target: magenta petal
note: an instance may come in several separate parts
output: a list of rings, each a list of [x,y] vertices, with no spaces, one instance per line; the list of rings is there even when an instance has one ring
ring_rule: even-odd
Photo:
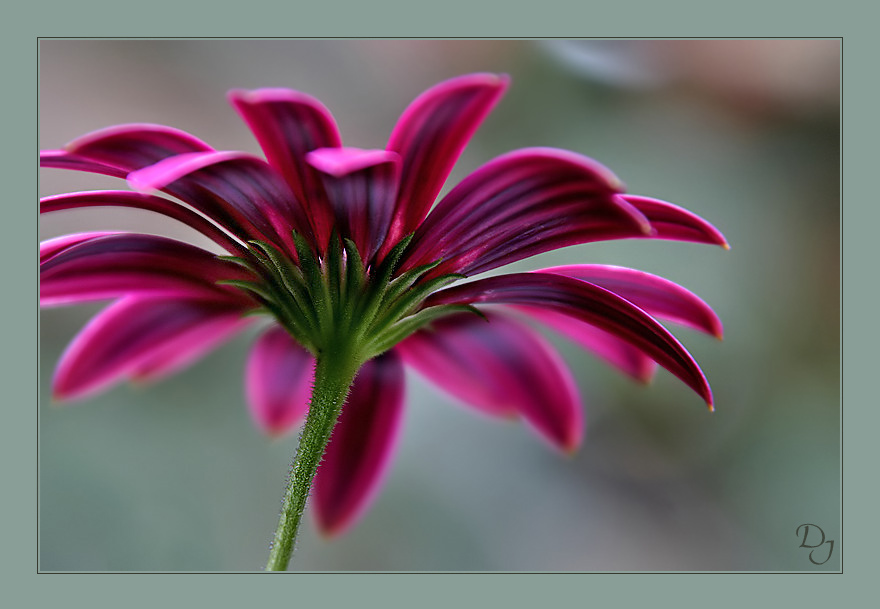
[[[655,231],[654,238],[695,242],[719,245],[728,250],[729,246],[721,232],[707,221],[687,210],[662,200],[632,195],[619,195],[619,198],[629,203],[645,215],[649,220]]]
[[[255,320],[251,317],[243,317],[239,314],[208,316],[196,326],[171,338],[161,347],[157,347],[149,356],[145,356],[130,372],[131,378],[139,382],[153,382],[179,372],[197,361],[239,332]]]
[[[211,151],[207,152],[195,152],[182,154],[167,158],[133,172],[128,177],[128,184],[137,191],[144,191],[158,190],[191,174],[204,168],[216,165],[227,161],[258,162],[257,158],[243,152],[227,151]]]
[[[248,301],[241,291],[216,285],[216,281],[232,279],[248,279],[249,275],[241,268],[218,259],[214,254],[188,244],[164,237],[129,233],[114,233],[95,236],[74,243],[74,235],[66,247],[45,258],[40,267],[40,297],[42,306],[52,306],[120,296],[129,293],[146,293],[172,295],[210,297],[244,306]],[[52,240],[46,248],[47,252],[57,249],[58,240]]]
[[[712,407],[711,389],[698,365],[680,343],[661,325],[643,310],[612,292],[588,282],[548,273],[520,273],[487,278],[437,292],[426,302],[428,306],[449,303],[500,303],[541,307],[564,314],[594,325],[634,345],[687,384]]]
[[[568,265],[542,269],[536,272],[562,275],[589,282],[602,287],[626,299],[653,316],[682,324],[720,338],[723,336],[723,328],[720,320],[711,308],[695,294],[675,283],[655,275],[629,268],[605,265]]]
[[[494,345],[486,322],[471,315],[459,319],[455,315],[432,322],[431,329],[417,332],[395,347],[406,363],[438,387],[479,412],[493,417],[512,418],[519,416],[518,410],[507,397],[506,384],[511,374],[493,349]],[[483,323],[478,325],[471,323],[471,316]],[[479,331],[471,333],[467,331],[471,326]]]
[[[131,124],[106,128],[82,136],[72,141],[62,150],[49,150],[40,152],[40,166],[83,171],[123,178],[131,172],[156,163],[168,157],[189,153],[210,152],[212,148],[197,138],[180,130],[159,125],[143,124]]]
[[[382,164],[399,162],[399,155],[391,151],[372,149],[362,149],[350,147],[339,147],[337,148],[323,148],[310,152],[306,158],[309,165],[328,175],[339,178],[359,172]]]
[[[390,242],[394,242],[415,229],[426,215],[459,156],[478,127],[500,98],[508,86],[509,79],[506,75],[484,74],[472,74],[451,79],[434,86],[417,97],[402,114],[390,136],[387,148],[400,154],[403,168],[400,195]]]
[[[189,352],[180,359],[190,363],[196,355],[202,354],[205,341],[213,342],[212,332],[222,328],[224,332],[241,321],[241,309],[226,303],[196,299],[171,300],[139,297],[126,297],[109,306],[93,318],[73,340],[60,359],[53,382],[53,393],[56,398],[68,400],[82,398],[96,393],[156,360],[157,355],[173,352],[179,348]]]
[[[636,380],[645,383],[651,380],[657,364],[635,346],[605,331],[567,315],[543,308],[528,306],[514,306],[515,309],[524,313],[557,331],[562,335],[575,342]]]
[[[113,177],[124,178],[128,172],[124,170],[102,163],[84,158],[65,150],[46,150],[40,152],[40,167],[74,170],[112,176]]]
[[[431,329],[418,332],[397,346],[406,363],[412,366],[442,389],[486,413],[504,416],[520,414],[552,445],[568,453],[576,449],[582,437],[583,419],[581,402],[570,371],[553,347],[534,330],[512,319],[496,313],[487,313],[487,321],[471,313],[463,313],[442,318],[432,323]]]
[[[353,240],[364,260],[369,261],[379,249],[385,239],[391,222],[400,176],[400,158],[396,153],[382,150],[363,150],[351,148],[322,148],[309,153],[306,160],[320,172],[327,197],[336,219],[336,224],[342,236]]]
[[[474,274],[549,250],[578,243],[629,236],[642,236],[651,231],[647,220],[637,209],[615,196],[622,185],[609,170],[591,159],[568,151],[546,148],[521,149],[501,156],[472,173],[442,199],[416,231],[402,268],[406,269],[442,258],[444,262],[432,272],[436,275],[452,272]]]
[[[286,246],[292,251],[291,228],[302,232],[308,228],[304,212],[287,185],[276,171],[263,160],[244,153],[229,151],[181,154],[129,174],[128,181],[134,190],[145,191],[161,189],[181,199],[244,240],[259,239]]]
[[[229,100],[246,122],[259,142],[269,162],[285,179],[298,200],[304,204],[318,242],[323,245],[329,236],[332,226],[332,215],[320,187],[317,177],[305,159],[308,152],[320,148],[341,146],[341,139],[335,122],[329,110],[315,98],[293,90],[276,88],[252,90],[231,90],[228,95]]]
[[[180,130],[160,125],[146,124],[130,124],[106,128],[82,136],[69,143],[65,149],[72,157],[87,160],[108,168],[127,173],[155,163],[170,156],[186,153],[212,151],[211,147],[194,136]]]
[[[94,232],[76,233],[49,239],[40,243],[40,262],[41,264],[61,252],[71,247],[96,238],[120,233],[116,232],[96,231]]]
[[[251,350],[246,369],[246,388],[250,413],[259,428],[269,435],[279,435],[288,431],[305,416],[308,410],[313,382],[315,361],[313,356],[293,340],[281,326],[274,326],[261,335]]]
[[[208,220],[176,202],[152,195],[127,191],[91,191],[87,192],[66,193],[42,198],[40,202],[40,213],[45,213],[68,209],[101,206],[127,207],[146,210],[164,215],[177,220],[200,232],[231,253],[241,255],[246,249],[226,233]]]
[[[312,489],[318,524],[324,533],[330,535],[338,534],[353,524],[372,502],[388,470],[401,428],[404,391],[404,373],[400,359],[393,350],[365,363],[358,373],[317,472]]]

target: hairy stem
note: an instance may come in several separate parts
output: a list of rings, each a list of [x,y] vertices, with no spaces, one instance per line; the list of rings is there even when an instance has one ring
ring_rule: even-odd
[[[299,526],[306,504],[313,479],[359,366],[345,350],[331,350],[318,355],[316,359],[315,380],[309,409],[298,447],[293,461],[279,521],[265,571],[286,571],[293,550]]]

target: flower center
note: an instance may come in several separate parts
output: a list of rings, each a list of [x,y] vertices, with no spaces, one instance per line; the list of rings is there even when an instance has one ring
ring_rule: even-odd
[[[397,264],[412,236],[401,239],[382,260],[373,265],[365,265],[353,241],[332,235],[327,253],[317,257],[303,237],[295,232],[296,261],[267,242],[251,241],[248,245],[250,257],[221,256],[246,268],[254,275],[254,280],[225,280],[218,283],[237,287],[247,291],[259,301],[261,306],[256,312],[271,314],[304,347],[317,356],[331,352],[344,354],[358,365],[384,352],[438,317],[462,310],[479,311],[468,305],[448,304],[425,307],[424,302],[433,292],[465,276],[458,274],[448,274],[429,279],[423,277],[441,261],[425,264],[400,274],[395,274]]]

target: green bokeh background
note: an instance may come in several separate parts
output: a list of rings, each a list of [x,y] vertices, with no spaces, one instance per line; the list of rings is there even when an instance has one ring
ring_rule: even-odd
[[[589,244],[542,255],[514,265],[518,271],[580,261],[619,264],[660,274],[697,292],[715,308],[726,325],[723,343],[678,327],[674,331],[702,365],[714,389],[717,412],[708,415],[697,397],[664,370],[648,388],[637,386],[561,337],[551,336],[573,368],[586,404],[587,431],[583,448],[571,459],[559,457],[520,424],[498,423],[475,415],[411,374],[403,441],[384,490],[361,524],[340,539],[323,540],[308,519],[292,565],[295,570],[492,571],[838,570],[840,565],[839,41],[246,41],[43,41],[40,48],[40,147],[53,149],[90,130],[125,122],[157,122],[185,129],[221,149],[260,150],[223,96],[232,87],[289,86],[315,95],[333,111],[347,145],[380,148],[407,102],[440,79],[471,71],[500,71],[512,75],[512,88],[464,153],[448,185],[496,155],[519,146],[557,146],[590,155],[612,168],[633,193],[662,197],[702,215],[726,233],[732,251],[692,244],[634,241]],[[39,519],[40,568],[45,571],[251,571],[264,564],[296,435],[269,442],[251,426],[243,401],[242,369],[255,331],[241,336],[178,376],[151,387],[122,386],[79,405],[54,406],[50,397],[51,372],[65,345],[100,306],[80,306],[41,313],[41,366]],[[202,243],[190,229],[134,211],[64,212],[40,219],[42,239],[77,230],[122,229],[165,234]],[[115,179],[44,169],[40,194],[121,186]],[[826,565],[811,565],[795,531],[805,522],[818,524],[838,545]]]

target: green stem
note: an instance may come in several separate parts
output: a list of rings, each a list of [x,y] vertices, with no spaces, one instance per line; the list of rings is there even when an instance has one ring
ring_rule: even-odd
[[[314,386],[308,413],[297,450],[293,460],[280,518],[265,571],[285,571],[288,565],[314,476],[359,366],[341,349],[319,355],[316,362]]]

